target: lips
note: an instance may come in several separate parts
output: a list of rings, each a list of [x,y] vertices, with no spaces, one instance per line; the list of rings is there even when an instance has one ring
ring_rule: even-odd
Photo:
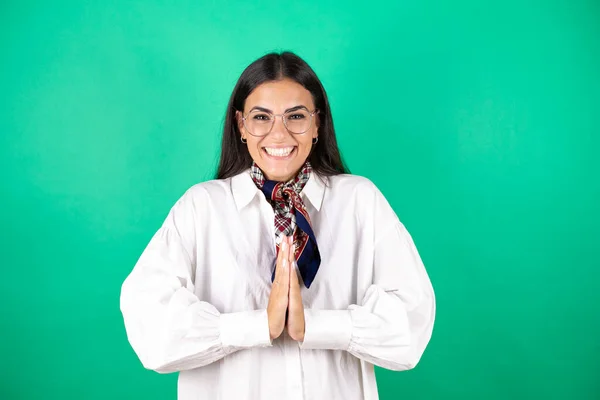
[[[279,147],[281,148],[265,147],[263,148],[268,154],[272,156],[283,157],[287,156],[294,150],[294,146],[290,146],[288,147]]]
[[[279,159],[283,159],[287,158],[291,155],[293,154],[296,149],[296,146],[289,146],[287,147],[263,147],[262,150],[271,158]]]

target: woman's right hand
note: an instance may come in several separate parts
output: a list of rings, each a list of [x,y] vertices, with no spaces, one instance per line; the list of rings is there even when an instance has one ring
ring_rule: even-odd
[[[267,309],[269,329],[271,340],[273,340],[280,336],[284,329],[286,320],[286,314],[288,306],[289,292],[290,267],[289,260],[290,242],[287,236],[284,236],[278,254],[274,279]]]

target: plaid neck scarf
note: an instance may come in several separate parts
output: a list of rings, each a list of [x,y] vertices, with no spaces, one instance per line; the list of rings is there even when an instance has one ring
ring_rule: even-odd
[[[315,237],[311,227],[310,218],[300,195],[312,172],[312,168],[308,160],[296,176],[288,182],[279,182],[266,180],[263,173],[254,162],[251,168],[251,175],[254,182],[263,193],[273,208],[275,215],[274,219],[276,240],[276,249],[278,254],[283,235],[292,236],[295,247],[295,258],[303,281],[306,287],[309,288],[317,273],[321,260]],[[272,282],[274,278],[275,271],[273,269]]]

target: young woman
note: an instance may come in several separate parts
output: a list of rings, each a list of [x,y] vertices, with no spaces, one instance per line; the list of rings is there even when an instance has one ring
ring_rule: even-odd
[[[217,179],[191,186],[173,206],[160,230],[155,234],[122,286],[121,308],[129,341],[145,367],[163,373],[179,371],[178,398],[182,400],[201,399],[338,399],[378,399],[374,365],[393,370],[412,369],[420,359],[431,337],[435,312],[435,301],[432,286],[413,240],[380,191],[368,179],[348,174],[339,154],[330,108],[325,91],[313,70],[296,55],[286,52],[263,56],[244,70],[232,93],[226,116]]]

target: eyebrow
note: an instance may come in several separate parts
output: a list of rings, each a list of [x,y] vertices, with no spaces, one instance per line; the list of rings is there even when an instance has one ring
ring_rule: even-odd
[[[273,111],[267,108],[259,106],[256,106],[251,109],[247,112],[250,112],[254,110],[262,111],[267,113],[274,114]],[[292,112],[300,109],[304,109],[308,111],[307,107],[303,105],[299,105],[292,107],[285,110],[284,113]]]

